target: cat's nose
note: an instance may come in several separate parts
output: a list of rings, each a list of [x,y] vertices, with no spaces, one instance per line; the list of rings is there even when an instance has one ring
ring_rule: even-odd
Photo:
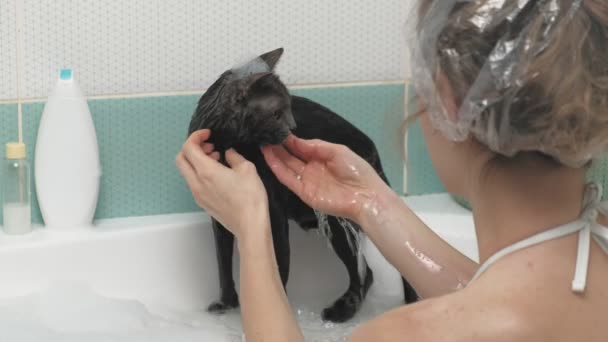
[[[291,111],[287,113],[286,112],[285,119],[287,124],[290,130],[296,129],[297,125],[293,116],[292,112]]]

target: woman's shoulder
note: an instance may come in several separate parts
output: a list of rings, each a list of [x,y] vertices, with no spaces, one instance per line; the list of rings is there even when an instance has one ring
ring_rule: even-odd
[[[429,299],[395,309],[363,325],[354,333],[348,342],[371,341],[410,341],[423,342],[446,341],[455,342],[500,341],[525,341],[530,337],[527,322],[518,312],[509,305],[495,298],[487,298],[482,294],[475,294],[467,288],[458,292],[433,299]]]
[[[602,325],[608,315],[608,290],[605,286],[608,281],[608,258],[597,244],[592,245],[587,287],[584,294],[573,293],[570,286],[576,261],[577,234],[554,241],[548,242],[503,258],[491,267],[479,278],[464,289],[448,295],[397,308],[361,326],[349,341],[410,341],[423,342],[446,341],[454,342],[507,341],[606,341],[606,333],[596,328]]]

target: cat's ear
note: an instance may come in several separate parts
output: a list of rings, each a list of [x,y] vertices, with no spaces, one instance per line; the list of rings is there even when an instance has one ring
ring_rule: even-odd
[[[284,51],[284,49],[283,48],[279,48],[272,51],[263,54],[259,56],[265,63],[269,66],[270,70],[274,70],[276,66]]]

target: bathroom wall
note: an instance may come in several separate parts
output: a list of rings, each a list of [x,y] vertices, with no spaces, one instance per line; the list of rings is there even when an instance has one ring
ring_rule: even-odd
[[[23,94],[28,98],[42,98],[46,96],[56,77],[57,71],[64,66],[74,68],[85,92],[90,95],[106,95],[184,91],[199,91],[209,85],[226,67],[255,54],[282,46],[287,51],[278,71],[286,82],[293,85],[338,83],[368,81],[404,80],[407,70],[404,53],[405,21],[409,2],[396,0],[369,1],[365,0],[319,0],[209,1],[187,0],[166,1],[156,0],[83,0],[1,0],[0,4],[1,64],[2,75],[11,75],[0,84],[0,99],[16,98],[15,75],[15,50],[14,24],[16,14],[23,18],[24,74]],[[14,13],[16,1],[23,3],[22,13]]]
[[[398,191],[403,191],[404,172],[399,126],[403,119],[408,64],[405,49],[404,27],[411,2],[395,0],[368,1],[358,0],[223,1],[99,0],[0,0],[0,140],[2,144],[16,139],[16,122],[17,74],[23,80],[19,90],[24,100],[24,127],[29,159],[33,161],[36,134],[45,99],[55,82],[59,68],[73,68],[77,79],[89,100],[100,144],[103,173],[97,218],[149,215],[197,210],[183,181],[174,166],[174,157],[184,140],[188,121],[198,98],[216,77],[226,69],[253,56],[283,46],[286,52],[276,71],[296,94],[309,97],[331,108],[358,126],[376,141],[392,186]],[[17,36],[15,23],[18,18],[23,24],[22,36]],[[19,44],[22,56],[21,69],[17,68],[16,57]],[[35,205],[34,220],[41,223],[40,213]]]
[[[286,49],[277,71],[293,92],[320,102],[347,118],[376,141],[391,184],[396,191],[419,194],[444,190],[430,162],[419,127],[415,125],[410,129],[407,140],[408,164],[404,170],[400,129],[406,107],[410,111],[417,109],[405,99],[412,96],[413,86],[408,85],[409,64],[406,51],[406,27],[413,1],[318,0],[210,1],[184,0],[169,1],[155,0],[0,0],[0,144],[17,139],[16,122],[17,75],[21,74],[19,92],[24,99],[24,127],[29,159],[33,161],[36,133],[45,98],[53,86],[60,68],[73,68],[77,79],[87,95],[99,138],[103,171],[101,192],[96,218],[104,218],[184,212],[197,210],[185,185],[173,164],[173,158],[183,142],[188,121],[198,98],[214,79],[226,69],[253,56],[280,46]],[[592,175],[606,183],[607,163],[597,164]],[[16,20],[23,22],[21,37],[16,34]],[[34,205],[34,220],[41,223],[40,210]],[[17,48],[23,56],[20,69],[17,64]]]

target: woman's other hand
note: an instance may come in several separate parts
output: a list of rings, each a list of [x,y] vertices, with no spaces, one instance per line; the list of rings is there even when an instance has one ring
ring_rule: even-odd
[[[189,137],[176,157],[176,164],[188,184],[196,203],[235,235],[237,240],[254,228],[267,225],[254,224],[262,220],[268,220],[268,203],[266,191],[254,165],[232,149],[226,151],[225,158],[229,168],[218,162],[220,156],[212,144],[206,142],[212,133],[206,129],[195,132]]]

